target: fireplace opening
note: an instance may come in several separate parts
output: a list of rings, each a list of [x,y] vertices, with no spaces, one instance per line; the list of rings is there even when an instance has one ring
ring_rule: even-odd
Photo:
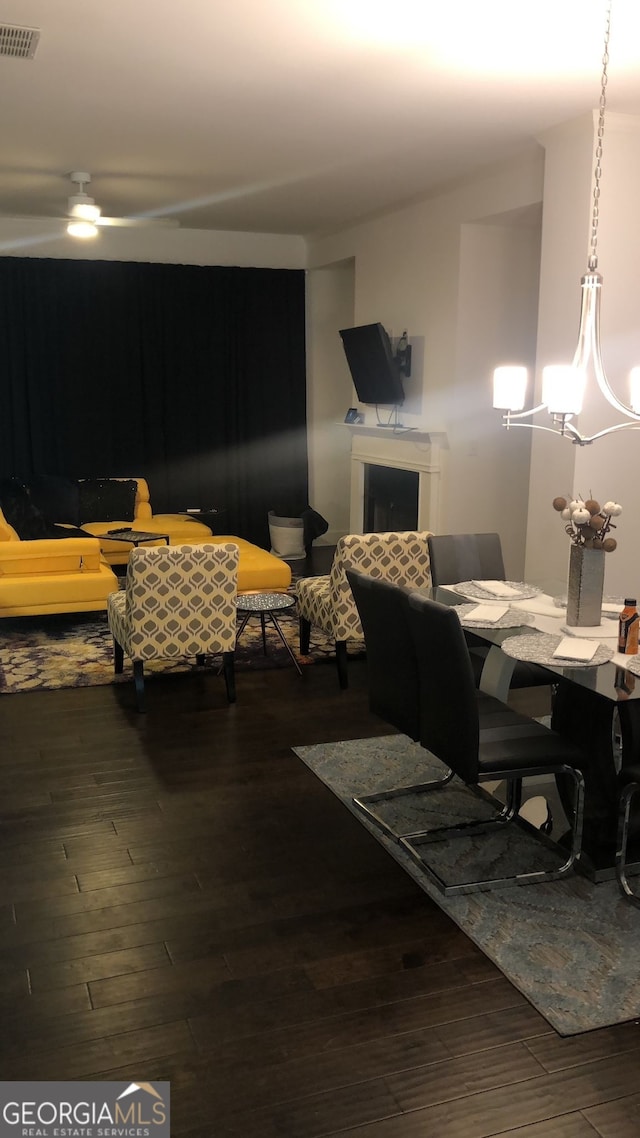
[[[374,464],[366,464],[364,470],[364,509],[363,526],[364,532],[377,532],[411,530],[417,529],[418,509],[419,472]]]

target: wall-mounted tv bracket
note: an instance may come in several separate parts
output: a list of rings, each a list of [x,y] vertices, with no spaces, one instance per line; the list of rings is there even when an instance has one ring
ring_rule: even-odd
[[[408,378],[411,374],[411,360],[412,350],[408,340],[407,330],[405,328],[396,346],[395,355],[395,359],[401,374]]]

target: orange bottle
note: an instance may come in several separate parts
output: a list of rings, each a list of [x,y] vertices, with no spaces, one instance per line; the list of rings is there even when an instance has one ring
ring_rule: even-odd
[[[624,607],[619,616],[618,652],[625,654],[638,654],[639,617],[636,598],[625,598]]]

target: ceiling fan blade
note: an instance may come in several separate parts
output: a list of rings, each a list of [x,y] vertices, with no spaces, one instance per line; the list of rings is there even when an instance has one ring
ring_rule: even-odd
[[[172,218],[151,217],[147,218],[107,217],[100,216],[95,222],[96,226],[117,227],[156,227],[175,228],[179,227],[179,221]]]

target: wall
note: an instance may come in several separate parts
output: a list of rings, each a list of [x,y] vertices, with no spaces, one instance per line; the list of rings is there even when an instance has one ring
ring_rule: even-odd
[[[354,403],[355,395],[349,378],[345,378],[344,357],[341,342],[335,329],[352,326],[354,321],[355,262],[351,259],[310,272],[307,278],[307,405],[310,504],[320,511],[329,523],[329,530],[320,543],[333,544],[349,529],[349,492],[345,489],[344,470],[349,461],[351,437],[348,428],[342,424],[347,408]]]
[[[508,572],[514,573],[523,566],[530,446],[503,431],[499,414],[491,410],[490,370],[496,361],[501,332],[510,327],[511,347],[529,359],[534,337],[538,265],[537,253],[538,225],[529,212],[541,202],[543,169],[540,149],[489,169],[435,197],[309,242],[309,274],[352,258],[354,266],[354,324],[380,321],[394,338],[406,328],[418,348],[411,378],[404,382],[407,395],[401,418],[406,425],[445,433],[441,528],[477,531],[479,527],[501,532],[509,544]],[[318,423],[310,424],[311,453],[322,462],[328,449],[334,455],[333,484],[342,479],[348,497],[349,466],[338,424],[343,419],[350,378],[344,357],[316,358],[313,383],[327,390],[322,448],[312,445]],[[314,503],[336,529],[336,518],[329,518],[331,502],[318,497]],[[477,351],[469,351],[471,332],[481,330]],[[366,423],[375,423],[375,409],[365,408]],[[309,320],[312,337],[316,319],[310,309]],[[320,472],[311,472],[320,488]],[[336,368],[341,370],[341,382],[336,384]],[[332,431],[327,425],[332,417],[336,424]]]
[[[496,365],[517,359],[532,367],[535,360],[541,210],[536,206],[506,217],[501,224],[469,224],[462,226],[457,333],[456,394],[449,409],[450,473],[445,485],[447,526],[448,532],[500,532],[507,576],[520,581],[524,575],[531,431],[505,430],[500,427],[500,415],[492,406],[492,371]]]

